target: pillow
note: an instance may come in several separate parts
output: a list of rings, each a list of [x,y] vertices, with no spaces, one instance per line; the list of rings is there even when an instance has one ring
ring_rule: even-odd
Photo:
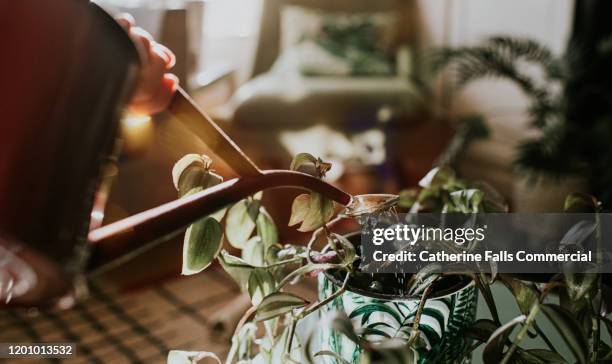
[[[285,76],[303,75],[330,76],[350,76],[352,72],[351,64],[347,60],[331,54],[317,44],[311,41],[304,41],[293,46],[280,54],[273,66],[272,71],[278,74],[282,74]]]
[[[340,75],[361,76],[387,76],[396,74],[395,55],[390,46],[397,19],[393,12],[352,13],[328,12],[293,5],[283,7],[281,11],[281,41],[282,51],[286,52],[297,48],[301,50],[297,68],[302,74],[308,76]],[[344,70],[340,73],[334,73],[324,65],[331,63],[337,64],[344,63],[348,66],[348,71]]]

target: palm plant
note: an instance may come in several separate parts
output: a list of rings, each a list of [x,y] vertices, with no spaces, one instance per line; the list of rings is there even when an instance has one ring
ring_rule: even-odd
[[[567,87],[584,73],[585,62],[576,61],[582,57],[579,45],[572,42],[564,56],[556,56],[547,47],[532,39],[503,36],[494,36],[475,46],[443,49],[436,52],[433,62],[434,70],[448,68],[456,72],[456,85],[461,86],[478,79],[495,78],[511,81],[528,97],[529,103],[527,114],[530,126],[539,132],[538,136],[525,139],[518,146],[515,162],[518,169],[532,176],[544,175],[559,178],[576,175],[589,177],[592,191],[606,203],[612,198],[608,184],[612,179],[612,174],[600,168],[612,159],[612,150],[608,146],[612,131],[610,127],[612,116],[608,111],[585,119],[584,115],[594,113],[567,111],[573,99],[596,96],[612,100],[608,91],[586,87],[568,97]],[[599,58],[611,56],[610,47],[604,41],[597,50]]]

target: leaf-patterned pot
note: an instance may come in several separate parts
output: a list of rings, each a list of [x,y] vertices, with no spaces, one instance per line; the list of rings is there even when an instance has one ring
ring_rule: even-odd
[[[466,279],[446,290],[432,293],[432,297],[426,301],[419,326],[420,334],[426,347],[414,350],[417,363],[439,363],[456,362],[458,356],[465,351],[469,343],[465,339],[462,331],[475,320],[477,299],[476,288],[472,281]],[[381,340],[385,337],[393,337],[408,340],[419,301],[418,297],[404,298],[380,295],[372,293],[349,289],[322,309],[321,314],[324,315],[332,311],[344,311],[356,328],[365,329],[364,337],[371,341]],[[349,362],[357,363],[361,352],[360,348],[345,336],[329,328],[322,328],[320,338],[321,350],[329,350],[338,354]],[[319,275],[319,300],[328,297],[340,287],[340,282],[326,272]],[[326,356],[325,363],[336,364],[332,357]]]

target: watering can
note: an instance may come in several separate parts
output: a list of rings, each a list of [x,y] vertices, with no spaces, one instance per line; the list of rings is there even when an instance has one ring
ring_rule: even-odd
[[[97,248],[111,243],[120,248],[94,264],[98,267],[134,254],[150,243],[164,239],[205,215],[267,188],[293,186],[318,192],[345,206],[353,200],[350,195],[310,175],[291,171],[262,171],[236,146],[222,130],[195,105],[183,90],[178,90],[168,109],[175,118],[185,124],[240,176],[201,192],[157,207],[106,226],[97,227],[93,220],[101,221],[103,199],[99,198],[102,171],[112,158],[119,123],[138,76],[139,62],[137,51],[126,33],[111,16],[95,4],[85,0],[22,0],[5,2],[0,13],[0,31],[4,53],[0,60],[3,82],[0,92],[0,104],[3,115],[0,131],[0,296],[7,300],[3,304],[33,306],[62,305],[69,301],[91,267],[90,258]]]

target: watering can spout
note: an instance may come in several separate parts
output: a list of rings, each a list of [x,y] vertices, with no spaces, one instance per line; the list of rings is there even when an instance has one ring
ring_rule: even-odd
[[[185,227],[200,218],[213,213],[227,206],[265,189],[284,187],[296,187],[317,192],[331,199],[344,206],[350,205],[352,198],[349,194],[323,181],[307,174],[299,172],[282,170],[261,171],[259,175],[232,179],[205,190],[165,204],[91,231],[88,237],[91,245],[111,245],[117,248],[112,251],[111,256],[105,256],[103,261],[92,261],[93,269],[105,269],[119,264],[145,249],[156,242],[165,240],[179,232]],[[110,267],[106,262],[112,262]]]

